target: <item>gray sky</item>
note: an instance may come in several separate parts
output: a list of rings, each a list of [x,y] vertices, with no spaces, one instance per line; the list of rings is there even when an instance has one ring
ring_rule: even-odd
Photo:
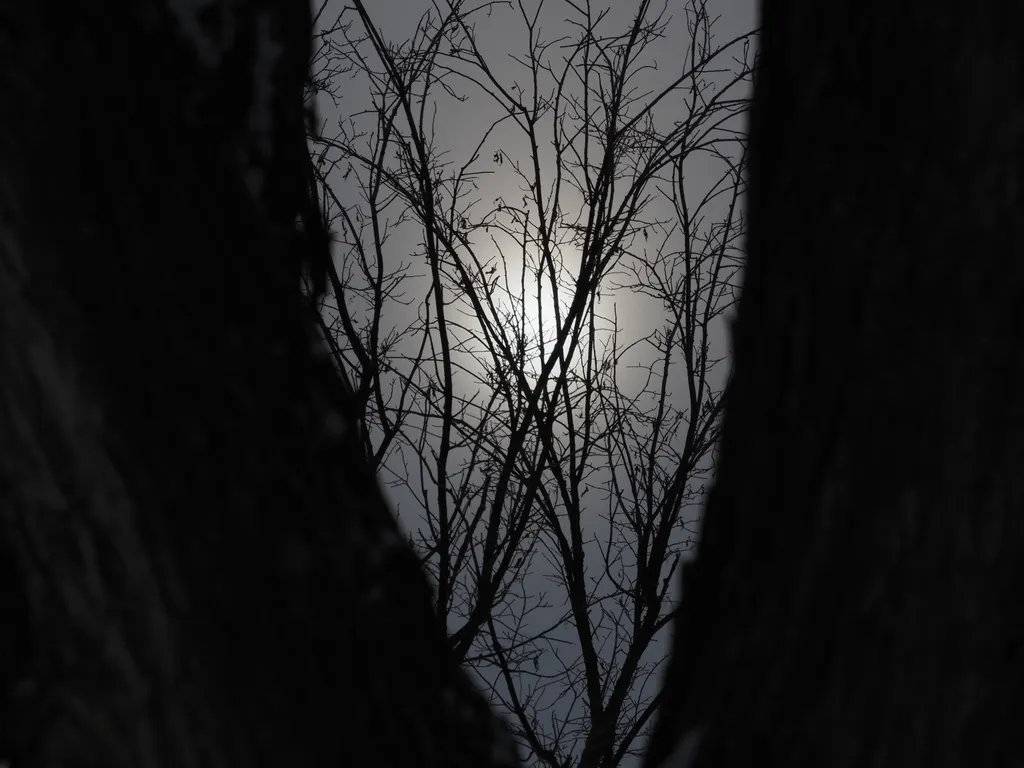
[[[503,114],[501,108],[467,84],[468,101],[461,103],[447,97],[439,102],[434,124],[434,141],[456,168],[468,162],[482,137]],[[511,119],[495,126],[479,150],[478,168],[494,173],[479,179],[479,190],[471,195],[485,206],[498,197],[511,204],[523,196],[522,182],[508,171],[513,162],[530,162],[530,149]],[[530,87],[526,72],[509,54],[524,55],[527,37],[518,7],[495,7],[490,17],[481,14],[475,30],[494,77],[507,88]],[[686,64],[685,2],[669,0],[666,15],[674,17],[669,26],[669,38],[657,41],[644,53],[644,60],[658,67],[645,72],[642,86],[655,92],[680,74]],[[665,309],[633,291],[613,291],[613,279],[605,290],[602,308],[619,316],[619,340],[623,345],[644,340],[665,321]],[[552,568],[539,556],[520,585],[523,604],[540,604],[543,595],[550,607],[534,611],[527,621],[537,627],[558,622],[566,615],[559,587],[551,581]],[[375,0],[367,4],[372,18],[389,42],[403,42],[413,35],[424,12],[434,6],[427,0]],[[756,25],[753,0],[709,0],[708,9],[713,19],[714,45],[719,45],[749,31]],[[370,105],[366,78],[344,79],[339,79],[340,106],[323,99],[318,106],[327,137],[335,134],[339,115],[356,115]],[[722,176],[724,165],[709,156],[694,155],[686,161],[685,185],[687,200],[699,200]],[[546,0],[540,17],[541,37],[550,40],[575,33],[565,17],[578,17],[567,0]],[[627,392],[640,392],[643,377],[634,365],[650,357],[649,347],[639,344],[619,361],[619,385]],[[630,29],[638,2],[594,3],[593,11],[610,10],[599,29],[619,33]],[[404,489],[392,487],[387,492],[406,529],[415,529],[423,522],[418,501]],[[415,250],[423,235],[415,225],[397,227],[387,245],[396,262]],[[484,257],[503,261],[507,269],[516,270],[520,258],[510,238],[496,237],[496,243],[475,242]],[[341,178],[347,168],[343,162],[329,180],[336,195],[346,207],[358,204],[358,187]],[[557,684],[537,696],[546,696],[556,719],[570,712],[581,713],[582,702],[560,697]],[[594,560],[600,560],[600,541],[610,533],[597,505],[587,516],[588,533],[593,536]],[[669,98],[655,114],[660,128],[687,116],[682,100]],[[389,317],[397,329],[416,317],[417,307],[415,302],[406,307],[395,303]],[[538,677],[557,676],[558,667],[551,652],[538,656]],[[669,634],[664,632],[648,651],[648,661],[657,662],[668,649]],[[724,322],[712,329],[710,343],[723,356],[727,353]],[[645,683],[635,686],[634,696],[652,695],[661,684],[658,670]],[[578,265],[579,256],[570,246],[561,254],[569,277]],[[571,649],[574,642],[571,626],[566,624],[551,636]],[[345,5],[344,0],[330,0],[322,18],[333,21]],[[564,192],[559,201],[562,211],[581,208],[581,199]],[[653,204],[650,215],[664,219],[672,209],[666,204]],[[709,221],[724,215],[725,203],[708,207]],[[550,147],[540,147],[542,166],[553,165]],[[357,118],[357,125],[368,132],[375,129],[372,118]],[[523,0],[523,6],[531,15],[537,7],[536,0]],[[717,386],[724,382],[725,365],[714,372]],[[498,167],[491,159],[497,150],[508,160]],[[354,31],[361,26],[353,11],[343,18],[354,20]],[[605,661],[616,664],[612,642]],[[633,243],[637,256],[641,249],[656,244]],[[603,577],[594,572],[595,592]],[[545,311],[550,317],[552,306],[548,296]],[[685,389],[685,381],[674,381],[675,386]],[[651,3],[655,15],[662,4]],[[397,453],[388,461],[401,463]],[[410,294],[417,294],[412,280]],[[336,261],[346,257],[336,252]]]

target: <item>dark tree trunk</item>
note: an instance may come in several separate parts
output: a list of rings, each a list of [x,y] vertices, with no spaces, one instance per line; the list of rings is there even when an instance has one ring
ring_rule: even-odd
[[[710,497],[698,557],[684,574],[684,600],[659,723],[646,764],[656,766],[683,740],[673,765],[710,766],[863,767],[1024,765],[1024,525],[1024,34],[1005,3],[802,1],[764,3],[761,63],[752,118],[749,263],[734,336],[734,364],[716,484]]]
[[[477,691],[453,662],[423,574],[400,536],[350,435],[331,366],[316,352],[298,279],[302,264],[322,268],[325,252],[306,198],[302,93],[310,45],[310,13],[304,2],[187,2],[183,0],[120,0],[106,3],[1,3],[0,8],[0,564],[0,756],[18,768],[34,766],[513,766],[515,749]]]

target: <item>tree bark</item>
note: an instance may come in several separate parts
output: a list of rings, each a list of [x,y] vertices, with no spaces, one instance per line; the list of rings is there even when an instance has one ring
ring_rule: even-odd
[[[967,13],[956,3],[810,2],[763,3],[763,34],[751,129],[748,265],[734,333],[734,358],[720,456],[697,557],[683,575],[684,596],[658,725],[645,764],[657,767],[683,740],[672,766],[987,766],[1024,765],[1024,632],[1020,609],[1024,595],[1024,217],[1024,36],[994,0],[975,3]]]
[[[101,4],[2,3],[0,11],[0,431],[0,757],[15,766],[515,766],[511,739],[452,658],[419,563],[401,538],[355,442],[333,370],[317,347],[299,284],[300,271],[323,269],[327,248],[309,208],[302,95],[309,60],[310,18],[306,3],[123,0]]]

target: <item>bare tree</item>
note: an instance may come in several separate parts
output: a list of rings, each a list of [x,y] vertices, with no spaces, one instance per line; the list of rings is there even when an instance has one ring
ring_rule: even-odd
[[[321,34],[317,87],[336,97],[365,87],[370,103],[362,110],[344,99],[337,132],[316,139],[315,164],[337,241],[332,300],[323,306],[324,330],[354,398],[365,454],[392,489],[434,583],[438,613],[447,619],[453,651],[484,678],[537,765],[613,766],[639,754],[657,700],[653,683],[667,647],[657,643],[676,606],[671,581],[688,549],[717,435],[722,400],[721,317],[731,306],[743,224],[737,205],[744,188],[741,122],[750,70],[749,33],[716,46],[708,4],[698,0],[685,7],[686,56],[673,47],[670,73],[651,53],[669,29],[669,15],[643,0],[625,29],[610,30],[605,11],[566,2],[558,6],[570,35],[546,40],[542,27],[546,3],[433,4],[406,44],[391,44],[365,4],[356,0]],[[507,75],[476,28],[491,20],[509,37],[517,23],[523,48],[512,52],[519,74]],[[452,146],[450,113],[460,111],[459,146]],[[702,188],[691,181],[710,169],[718,176]]]
[[[296,288],[298,263],[324,263],[307,212],[301,97],[310,20],[301,4],[121,1],[103,7],[7,4],[0,29],[0,101],[8,108],[0,132],[0,758],[14,766],[515,765],[515,756],[454,661],[415,558],[400,543],[353,433],[329,363],[310,349],[309,316]],[[760,69],[751,140],[751,244],[719,463],[696,561],[687,567],[682,624],[647,762],[668,767],[1019,765],[1024,757],[1021,604],[1024,540],[1024,348],[1021,343],[1022,50],[1003,3],[983,0],[964,15],[961,5],[793,2],[766,4],[764,66]],[[85,148],[69,162],[69,134]]]

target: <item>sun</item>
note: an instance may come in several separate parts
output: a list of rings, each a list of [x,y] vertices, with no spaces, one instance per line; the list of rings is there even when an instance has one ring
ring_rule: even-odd
[[[497,313],[496,321],[497,329],[507,341],[515,359],[520,361],[528,382],[535,383],[540,376],[544,365],[557,345],[560,324],[564,323],[570,304],[571,282],[561,261],[556,266],[556,285],[552,287],[551,274],[543,270],[538,277],[536,260],[528,257],[524,266],[521,254],[512,255],[505,253],[497,272],[501,276],[491,296]]]

